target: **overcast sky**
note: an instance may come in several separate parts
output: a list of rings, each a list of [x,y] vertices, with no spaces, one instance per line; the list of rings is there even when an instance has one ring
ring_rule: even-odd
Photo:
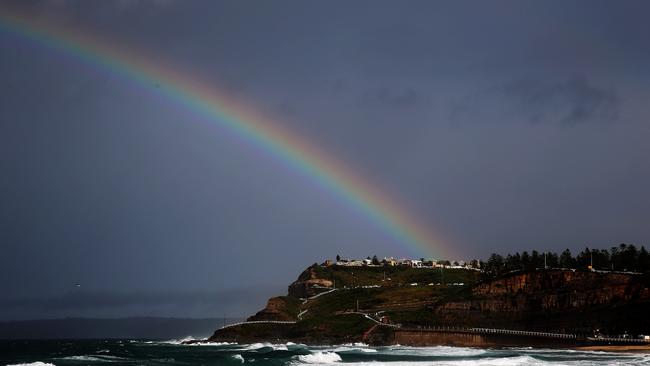
[[[310,1],[70,1],[0,2],[0,13],[10,8],[139,50],[250,105],[284,126],[304,136],[389,193],[440,236],[441,242],[420,255],[427,257],[484,258],[493,252],[594,247],[607,248],[622,242],[648,246],[650,235],[650,127],[648,107],[650,95],[650,3],[643,1]],[[310,181],[183,108],[70,54],[48,48],[0,28],[0,319],[87,316],[166,315],[171,316],[245,316],[262,307],[268,295],[285,293],[287,285],[309,264],[336,256],[402,256],[414,253]]]

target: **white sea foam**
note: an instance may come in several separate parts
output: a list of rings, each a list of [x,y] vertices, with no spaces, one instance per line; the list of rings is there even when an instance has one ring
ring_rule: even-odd
[[[308,347],[304,344],[298,344],[291,342],[287,342],[285,345],[289,351],[292,351],[301,349],[305,349]]]
[[[169,344],[173,345],[194,346],[211,346],[232,345],[236,344],[238,343],[224,342],[195,342],[188,344],[184,343],[190,341],[194,341],[196,340],[193,336],[189,336],[179,339],[174,339],[163,341],[146,341],[142,343],[149,344]]]
[[[511,357],[488,357],[480,359],[464,360],[416,361],[396,361],[384,362],[380,361],[358,362],[346,362],[345,366],[420,366],[424,365],[447,366],[592,366],[596,365],[609,366],[636,366],[649,365],[650,355],[641,356],[637,355],[628,360],[623,360],[619,359],[615,360],[590,360],[586,359],[578,360],[547,361],[539,359],[526,355]],[[299,356],[299,361],[313,365],[317,364],[325,366],[341,360],[340,357],[332,356],[326,356],[331,353],[326,352],[317,354],[304,356]]]
[[[81,361],[88,362],[116,362],[126,360],[126,358],[114,356],[106,355],[76,355],[74,356],[69,356],[61,358],[63,360]]]
[[[288,351],[289,348],[293,349],[306,347],[303,345],[297,345],[293,343],[289,344],[290,343],[284,344],[261,343],[252,343],[254,344],[245,345],[244,350],[269,350],[273,351],[280,350]]]
[[[245,361],[243,357],[239,354],[234,354],[236,355],[232,355],[232,358],[239,360],[242,363],[246,362]]]
[[[39,361],[35,361],[37,362],[28,363],[12,364],[6,365],[9,366],[55,366],[55,365],[51,363],[47,363]]]
[[[296,358],[303,363],[314,364],[328,364],[341,361],[341,357],[337,353],[331,352],[316,352],[311,354],[305,355],[301,355]]]
[[[537,360],[528,356],[520,356],[518,357],[496,358],[488,358],[476,360],[459,360],[437,361],[433,362],[429,361],[425,362],[419,361],[399,361],[383,362],[379,361],[363,362],[345,362],[346,366],[419,366],[424,365],[447,366],[538,366],[551,364],[549,362]],[[302,356],[297,356],[300,362],[315,365],[328,365],[342,360],[336,353],[320,353]],[[562,366],[567,365],[553,363],[554,366]]]
[[[218,346],[231,345],[235,345],[238,343],[222,342],[193,342],[195,343],[187,344],[180,344],[183,346]]]
[[[186,336],[186,337],[179,339],[173,339],[165,341],[159,342],[145,342],[148,343],[157,343],[176,344],[181,344],[184,342],[190,341],[194,341],[195,339],[194,337],[190,336]]]
[[[269,343],[253,343],[245,346],[245,349],[252,350],[260,349],[261,348],[271,346],[271,344]]]
[[[379,351],[378,350],[374,348],[364,347],[348,347],[344,346],[342,347],[338,347],[333,350],[334,352],[341,353],[376,353]]]
[[[385,353],[400,355],[404,354],[407,355],[430,356],[453,356],[457,357],[468,356],[476,356],[485,354],[485,349],[480,349],[464,347],[452,347],[446,346],[424,347],[395,346],[387,349]]]
[[[93,356],[87,355],[76,355],[74,356],[69,356],[61,358],[63,360],[81,361],[94,362],[99,362],[103,361],[101,358]]]
[[[345,347],[369,347],[369,345],[365,343],[361,342],[356,342],[354,343],[345,343],[340,345],[340,346]]]

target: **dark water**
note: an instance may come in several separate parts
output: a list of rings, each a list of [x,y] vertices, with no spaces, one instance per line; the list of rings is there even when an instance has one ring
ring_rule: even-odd
[[[398,346],[373,348],[362,345],[347,345],[331,347],[310,347],[292,344],[280,345],[261,344],[245,345],[231,344],[209,345],[181,345],[176,341],[112,340],[38,341],[13,341],[0,341],[0,365],[30,365],[34,366],[65,365],[206,365],[277,365],[336,364],[381,366],[386,365],[400,366],[405,365],[555,365],[650,365],[650,354],[625,354],[542,349],[504,349],[500,350],[451,347],[437,347],[419,348]]]

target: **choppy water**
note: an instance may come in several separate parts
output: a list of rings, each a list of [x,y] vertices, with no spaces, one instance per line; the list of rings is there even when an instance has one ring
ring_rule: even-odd
[[[548,349],[488,349],[453,347],[429,347],[423,348],[397,346],[385,347],[369,347],[363,344],[317,347],[292,344],[273,345],[269,344],[213,344],[181,345],[179,341],[106,340],[50,341],[0,341],[0,365],[60,366],[101,365],[238,365],[246,364],[260,366],[271,365],[357,365],[388,366],[464,365],[650,365],[650,354],[629,354]]]

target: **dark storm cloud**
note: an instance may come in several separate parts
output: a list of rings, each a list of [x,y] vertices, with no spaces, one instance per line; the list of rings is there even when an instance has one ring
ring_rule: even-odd
[[[228,95],[247,109],[257,110],[348,166],[355,173],[384,190],[417,219],[441,234],[425,255],[434,256],[448,248],[451,256],[486,257],[493,251],[552,250],[627,242],[648,244],[650,201],[648,102],[650,98],[649,1],[327,1],[66,1],[1,1],[0,7],[21,8],[26,14],[106,40],[112,46],[129,48]],[[152,310],[178,316],[211,316],[220,311],[211,301],[232,288],[251,288],[272,283],[279,295],[308,264],[335,256],[411,255],[409,245],[394,241],[386,231],[304,174],[179,103],[159,96],[103,69],[8,32],[0,31],[0,272],[4,317],[142,315]],[[244,317],[262,306],[268,295],[244,290],[219,299]],[[75,282],[83,282],[82,293],[66,294]]]
[[[618,115],[618,97],[614,90],[599,87],[581,77],[574,77],[561,82],[553,83],[527,80],[516,82],[503,86],[503,93],[508,97],[517,101],[521,109],[533,111],[532,122],[551,122],[554,118],[561,123],[570,124],[586,122],[596,122],[600,121],[609,122],[615,122]]]
[[[496,123],[516,121],[520,122],[569,125],[593,122],[617,122],[619,110],[619,97],[613,89],[601,87],[583,77],[571,77],[563,80],[555,81],[532,79],[522,79],[489,88],[473,94],[465,98],[452,109],[452,119],[457,122],[472,123]]]

